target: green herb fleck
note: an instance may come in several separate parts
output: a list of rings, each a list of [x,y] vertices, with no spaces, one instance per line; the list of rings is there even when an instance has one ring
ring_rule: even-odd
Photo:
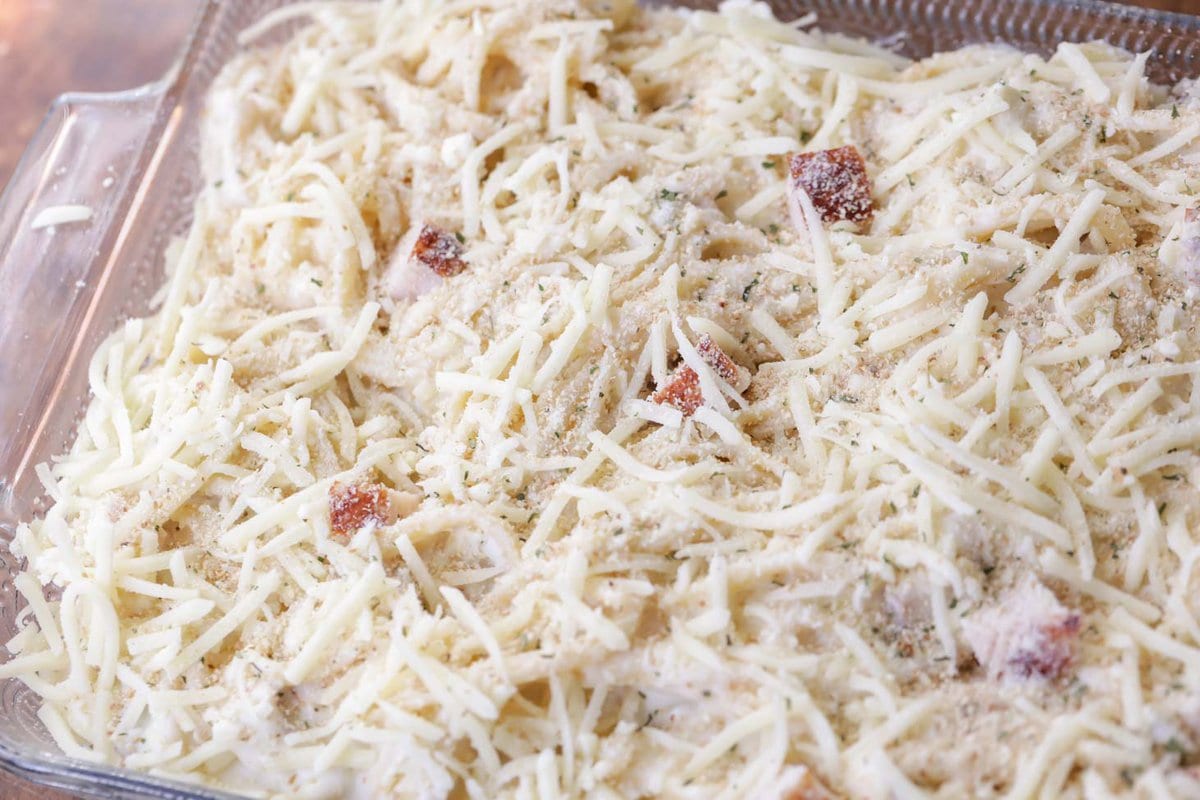
[[[673,201],[677,199],[680,193],[663,188],[660,193],[660,199],[668,201]]]
[[[744,287],[742,294],[742,298],[744,302],[748,302],[752,291],[760,282],[759,278],[756,276],[751,282]]]

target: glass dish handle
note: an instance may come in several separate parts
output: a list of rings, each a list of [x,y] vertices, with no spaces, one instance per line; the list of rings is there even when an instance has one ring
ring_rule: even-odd
[[[76,335],[101,297],[124,231],[124,223],[138,193],[146,162],[156,155],[147,145],[157,127],[166,89],[165,82],[124,93],[67,95],[58,100],[36,133],[0,199],[0,375],[3,382],[0,407],[0,505],[11,508],[27,495],[33,464],[51,455],[29,446],[62,421],[47,416],[75,359],[88,357]],[[17,503],[2,503],[9,492]],[[59,224],[44,225],[57,217]]]

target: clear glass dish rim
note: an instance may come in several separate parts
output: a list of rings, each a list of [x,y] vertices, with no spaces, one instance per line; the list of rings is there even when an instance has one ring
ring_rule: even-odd
[[[199,786],[195,786],[133,770],[99,765],[61,755],[26,752],[12,745],[0,733],[0,770],[35,783],[71,792],[84,792],[104,797],[123,796],[159,798],[166,800],[238,800],[240,796]],[[189,33],[178,57],[163,77],[132,89],[105,93],[68,92],[56,97],[34,136],[34,141],[55,124],[61,109],[77,105],[130,103],[139,99],[156,98],[155,117],[147,139],[147,154],[161,138],[170,119],[163,111],[173,106],[189,89],[194,66],[212,36],[220,7],[239,0],[201,0]],[[1080,14],[1130,23],[1139,23],[1171,33],[1200,35],[1200,16],[1121,4],[1104,0],[1014,0],[1011,5],[1045,9],[1064,14]],[[20,175],[32,169],[35,153],[24,151],[0,197],[0,210],[19,202],[14,189]],[[906,4],[904,0],[866,0],[858,5],[869,5],[884,10]],[[116,218],[122,221],[132,204],[132,191],[119,199]],[[671,6],[705,5],[704,1],[649,0],[648,5]],[[135,184],[142,180],[148,158],[145,152],[139,162]],[[918,0],[934,7],[939,0]],[[0,330],[0,335],[14,335],[11,331]],[[136,224],[131,219],[123,224]]]

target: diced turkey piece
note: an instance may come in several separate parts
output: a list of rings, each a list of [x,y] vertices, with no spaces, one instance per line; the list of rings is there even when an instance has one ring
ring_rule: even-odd
[[[682,363],[661,387],[650,398],[653,402],[672,406],[687,416],[694,414],[705,402],[698,375],[690,366]],[[739,392],[744,392],[750,382],[749,371],[735,363],[708,334],[703,334],[697,343],[696,348],[701,357],[717,376]]]
[[[993,678],[1058,680],[1066,676],[1074,665],[1081,622],[1080,614],[1064,606],[1051,591],[1035,579],[1031,578],[1006,594],[997,605],[977,612],[963,619],[963,632],[978,661]]]
[[[708,334],[704,334],[699,339],[696,347],[698,352],[705,362],[714,372],[718,376],[738,392],[744,392],[749,386],[751,379],[749,371],[736,363],[722,350]]]
[[[651,402],[672,406],[687,416],[694,414],[703,404],[703,396],[697,373],[690,367],[686,365],[680,365],[668,379],[666,383],[659,387],[651,397]]]
[[[865,162],[856,147],[850,145],[834,149],[788,155],[790,180],[789,190],[793,195],[800,190],[808,195],[816,212],[824,223],[848,221],[858,224],[871,222],[874,212],[874,200]],[[794,196],[789,202],[796,203]]]
[[[429,223],[420,223],[409,230],[396,249],[389,265],[386,281],[389,294],[397,300],[413,300],[437,287],[445,279],[453,277],[464,271],[467,265],[463,258],[463,246],[455,235]]]
[[[386,487],[377,484],[357,485],[348,485],[336,482],[329,488],[329,504],[331,529],[336,536],[350,536],[370,522],[374,522],[378,525],[388,524],[393,521],[394,515]]]

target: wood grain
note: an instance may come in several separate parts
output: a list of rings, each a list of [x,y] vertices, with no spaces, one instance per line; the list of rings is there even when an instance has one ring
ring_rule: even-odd
[[[111,91],[129,88],[155,79],[165,72],[182,46],[199,0],[0,0],[0,167],[0,186],[6,183],[23,150],[53,99],[64,91]],[[0,798],[7,800],[71,800],[69,795],[32,784],[0,772]],[[1128,4],[1188,13],[1200,13],[1200,0],[1122,0]]]

